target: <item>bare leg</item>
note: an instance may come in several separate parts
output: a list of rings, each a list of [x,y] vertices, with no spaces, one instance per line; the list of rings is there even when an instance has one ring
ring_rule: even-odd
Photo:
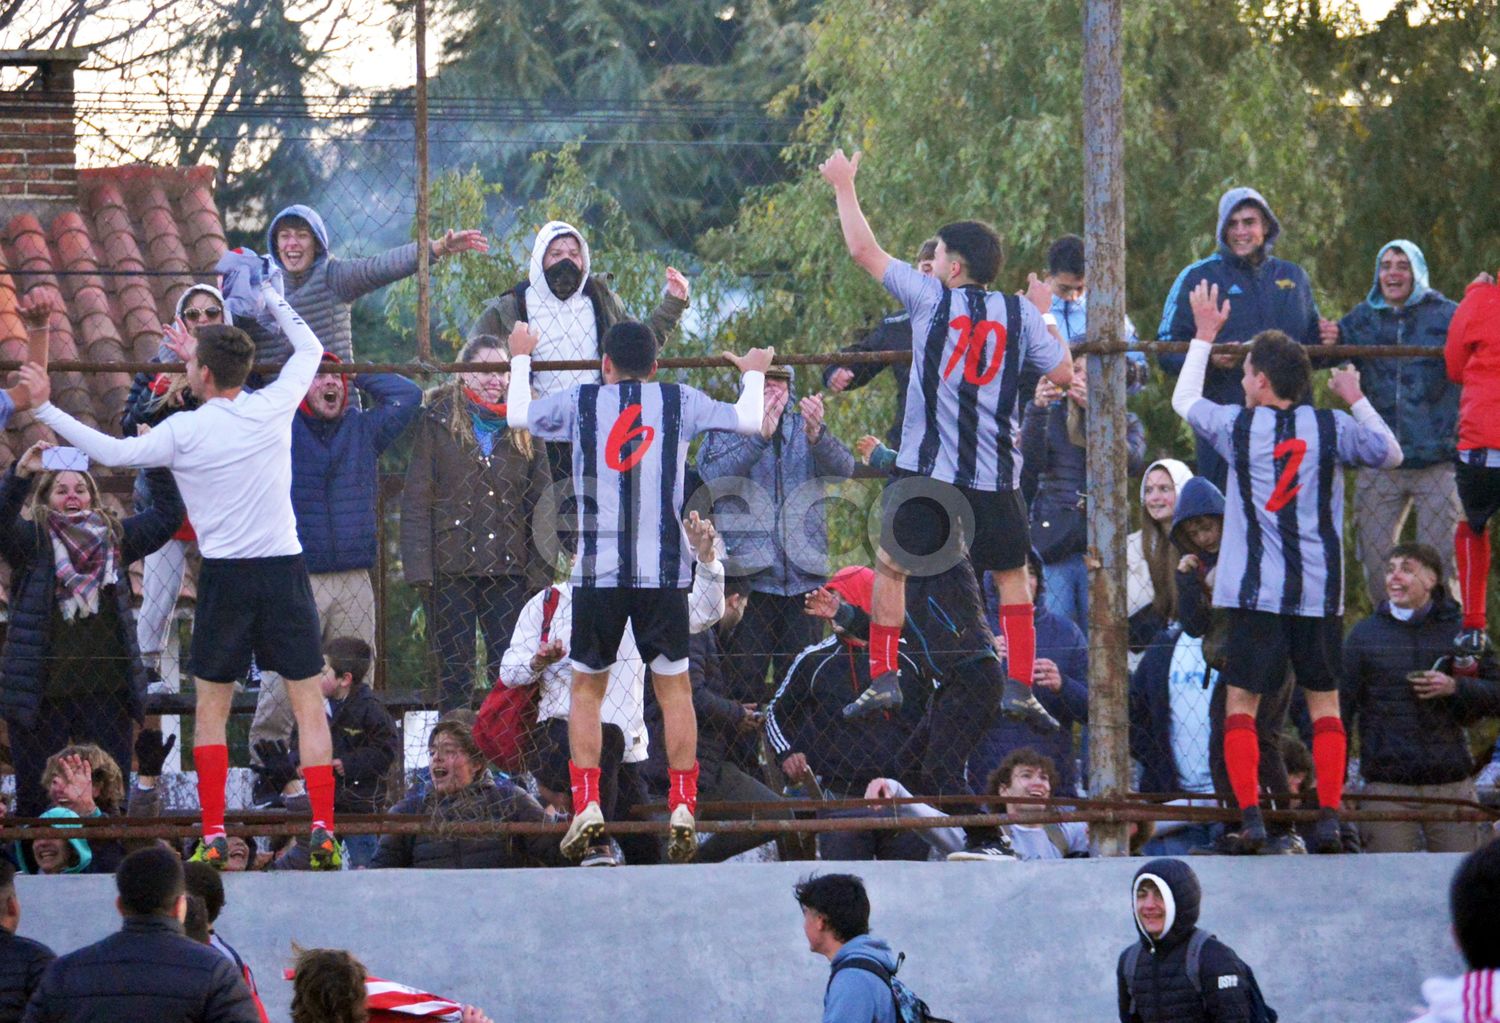
[[[662,675],[653,672],[654,691],[662,711],[669,767],[674,770],[691,770],[696,762],[697,727],[692,698],[690,676],[686,673]]]
[[[574,667],[568,733],[571,760],[577,767],[595,769],[599,767],[602,745],[601,712],[608,681],[608,672],[586,673]]]

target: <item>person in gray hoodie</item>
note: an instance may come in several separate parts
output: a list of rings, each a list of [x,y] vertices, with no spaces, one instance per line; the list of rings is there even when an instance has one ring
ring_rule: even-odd
[[[887,977],[894,975],[900,963],[887,942],[869,934],[870,903],[861,877],[847,874],[811,875],[794,886],[794,896],[802,909],[804,930],[811,951],[830,959],[830,978],[824,995],[823,1023],[898,1023],[895,1002]]]
[[[267,232],[267,251],[283,272],[286,302],[300,315],[324,347],[344,362],[353,362],[351,319],[351,306],[358,298],[417,272],[419,256],[416,242],[400,245],[372,257],[339,260],[332,253],[327,229],[320,215],[308,205],[296,204],[284,208],[272,219]],[[467,251],[488,252],[487,238],[477,230],[449,230],[444,236],[428,241],[432,260]],[[283,355],[290,355],[289,345]]]
[[[1363,567],[1373,607],[1385,598],[1386,552],[1404,533],[1407,516],[1415,512],[1417,539],[1441,552],[1444,578],[1456,580],[1452,539],[1461,511],[1454,475],[1460,389],[1447,377],[1443,351],[1457,303],[1430,286],[1428,267],[1422,250],[1410,240],[1396,239],[1385,244],[1377,253],[1373,284],[1367,297],[1337,323],[1337,343],[1351,345],[1394,345],[1431,347],[1433,358],[1354,359],[1367,397],[1392,429],[1403,450],[1403,463],[1395,469],[1357,469],[1354,496],[1357,553]],[[1457,597],[1456,581],[1449,593]]]

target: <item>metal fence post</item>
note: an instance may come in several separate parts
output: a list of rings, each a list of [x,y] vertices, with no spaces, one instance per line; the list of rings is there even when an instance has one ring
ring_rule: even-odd
[[[1123,351],[1125,311],[1124,190],[1122,148],[1122,110],[1121,0],[1086,0],[1084,7],[1084,144],[1086,265],[1088,274],[1087,342],[1107,346],[1103,353],[1088,356],[1089,404],[1087,423],[1088,516],[1091,551],[1100,563],[1090,574],[1089,682],[1090,796],[1112,798],[1128,790],[1130,783],[1126,597],[1126,539],[1129,525],[1126,450],[1126,357]],[[1092,831],[1101,855],[1127,854],[1126,824],[1097,824]]]
[[[415,141],[417,180],[416,213],[418,245],[417,296],[417,353],[420,360],[430,360],[432,354],[430,331],[430,261],[428,115],[426,47],[427,12],[425,0],[416,0],[414,33],[416,50],[415,114]]]

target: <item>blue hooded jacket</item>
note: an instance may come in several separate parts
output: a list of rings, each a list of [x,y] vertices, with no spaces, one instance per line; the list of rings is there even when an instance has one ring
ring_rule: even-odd
[[[1200,516],[1216,516],[1222,519],[1225,509],[1225,498],[1211,480],[1201,476],[1195,476],[1184,484],[1178,499],[1169,536],[1174,546],[1184,554],[1197,554],[1202,565],[1198,571],[1178,572],[1176,578],[1178,598],[1177,618],[1189,635],[1201,637],[1206,635],[1212,624],[1211,596],[1203,575],[1216,564],[1218,554],[1198,550],[1186,537],[1181,528],[1182,523]]]
[[[1221,302],[1228,298],[1231,312],[1217,340],[1221,342],[1247,342],[1262,330],[1277,329],[1305,345],[1319,344],[1319,314],[1306,273],[1301,267],[1271,254],[1282,227],[1264,198],[1253,188],[1239,187],[1226,191],[1219,202],[1216,232],[1217,252],[1182,269],[1167,296],[1157,337],[1159,341],[1185,342],[1194,339],[1195,325],[1190,306],[1190,294],[1201,280],[1218,285]],[[1232,254],[1225,240],[1226,223],[1233,210],[1247,201],[1258,205],[1268,222],[1262,261],[1257,266]],[[1240,405],[1244,400],[1240,366],[1225,369],[1210,366],[1205,377],[1204,397],[1221,404]],[[1163,370],[1175,378],[1185,361],[1185,354],[1158,356]]]
[[[1402,469],[1420,468],[1450,461],[1455,457],[1460,388],[1448,379],[1443,356],[1449,325],[1458,305],[1430,287],[1428,269],[1422,250],[1409,240],[1395,239],[1382,247],[1376,257],[1375,278],[1368,297],[1339,321],[1341,345],[1414,345],[1434,348],[1434,358],[1355,359],[1365,394],[1395,434],[1404,454]],[[1410,259],[1414,278],[1412,294],[1402,307],[1392,307],[1383,298],[1379,283],[1379,261],[1391,249],[1398,249]]]
[[[844,944],[831,960],[832,975],[824,999],[823,1023],[898,1023],[891,989],[880,977],[865,970],[848,968],[837,970],[838,965],[851,958],[864,958],[878,963],[891,972],[897,968],[897,959],[886,940],[866,934],[855,937]]]

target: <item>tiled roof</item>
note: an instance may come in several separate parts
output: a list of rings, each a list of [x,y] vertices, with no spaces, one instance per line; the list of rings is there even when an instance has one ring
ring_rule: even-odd
[[[15,215],[0,225],[0,359],[20,359],[26,353],[26,333],[16,310],[17,296],[37,286],[55,286],[63,296],[68,321],[54,321],[50,352],[53,359],[80,359],[92,362],[144,361],[154,355],[181,291],[212,268],[226,247],[223,225],[213,196],[214,172],[210,167],[178,168],[136,165],[79,171],[78,206],[59,209],[46,223],[31,213]],[[129,373],[54,373],[52,401],[65,410],[107,433],[118,434],[118,423],[130,382]],[[20,414],[0,434],[0,460],[5,466],[37,439],[56,439],[28,414]]]

